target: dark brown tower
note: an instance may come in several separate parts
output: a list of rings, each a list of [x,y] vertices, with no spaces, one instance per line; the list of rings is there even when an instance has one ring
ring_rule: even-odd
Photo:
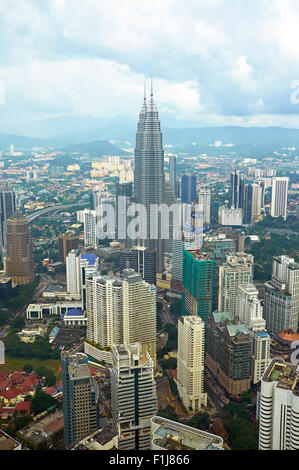
[[[30,237],[28,223],[27,219],[17,210],[7,221],[7,241],[6,264],[6,275],[11,278],[13,283],[21,285],[27,284],[33,281],[35,276],[31,242]]]
[[[77,250],[79,246],[79,240],[78,236],[75,236],[73,232],[70,231],[58,236],[58,242],[59,260],[60,262],[65,263],[66,261],[66,257],[71,250],[73,249]]]

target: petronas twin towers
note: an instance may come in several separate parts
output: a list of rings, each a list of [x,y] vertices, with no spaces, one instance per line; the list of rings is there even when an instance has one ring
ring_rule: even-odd
[[[136,203],[141,204],[145,207],[147,216],[144,222],[147,236],[139,242],[150,249],[155,249],[157,253],[157,272],[162,273],[164,269],[165,240],[161,238],[161,217],[160,213],[157,221],[158,225],[156,228],[157,236],[154,240],[150,233],[154,229],[152,220],[150,221],[151,206],[165,203],[165,186],[164,163],[164,152],[162,142],[162,134],[160,128],[160,123],[156,106],[153,99],[153,93],[151,88],[151,94],[149,103],[147,103],[146,96],[144,96],[144,102],[139,117],[139,121],[137,127],[135,157],[134,192]]]

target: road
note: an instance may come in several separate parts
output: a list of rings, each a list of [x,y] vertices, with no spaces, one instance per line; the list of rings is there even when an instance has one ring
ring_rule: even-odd
[[[86,205],[86,203],[76,203],[72,204],[66,204],[62,205],[58,204],[50,207],[48,207],[32,214],[27,217],[28,220],[28,224],[32,223],[33,221],[39,217],[52,212],[57,212],[77,206]]]

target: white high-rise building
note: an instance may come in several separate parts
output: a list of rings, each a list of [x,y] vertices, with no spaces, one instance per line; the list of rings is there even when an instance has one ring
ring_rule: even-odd
[[[252,337],[252,382],[255,384],[259,382],[266,368],[270,361],[270,336],[266,330],[266,322],[263,317],[263,308],[261,302],[258,298],[258,291],[253,284],[243,284],[238,287],[236,310],[236,315],[242,323],[245,323],[249,330],[249,332]]]
[[[114,344],[118,345],[123,343],[123,297],[122,280],[106,276],[94,276],[86,280],[86,304],[87,326],[87,339],[96,343],[103,347],[110,347]]]
[[[288,191],[289,177],[272,177],[272,187],[271,210],[271,217],[278,217],[282,216],[286,221],[287,211],[287,205]]]
[[[220,206],[218,212],[218,222],[220,225],[227,226],[241,226],[243,222],[243,209],[241,208],[237,208],[231,207],[231,208],[224,206]]]
[[[211,197],[211,191],[208,189],[201,188],[198,194],[198,205],[202,205],[203,213],[203,224],[205,225],[209,225],[210,223],[210,217]]]
[[[280,358],[274,358],[268,366],[261,379],[261,388],[258,400],[257,414],[259,421],[259,450],[299,450],[299,368],[297,363],[289,363]]]
[[[142,346],[142,353],[149,352],[156,368],[156,336],[157,332],[156,323],[156,287],[147,283],[132,269],[124,269],[122,274],[123,286],[123,339],[125,344],[130,344],[140,342]]]
[[[84,215],[84,245],[86,246],[90,246],[96,248],[97,246],[97,222],[96,211],[94,210],[90,210],[86,209],[83,211]]]
[[[86,283],[88,278],[91,278],[98,273],[98,263],[99,259],[98,258],[95,254],[88,253],[83,255],[82,255],[80,260],[80,264],[81,290],[82,306],[83,310],[86,310]]]
[[[157,405],[156,384],[154,378],[154,365],[151,356],[147,353],[143,353],[141,343],[134,344],[113,346],[112,351],[112,356],[113,364],[111,378],[111,394],[112,414],[118,434],[118,450],[151,450],[151,418],[157,413]]]
[[[203,320],[198,316],[183,316],[178,319],[178,348],[177,371],[177,381],[178,391],[185,407],[193,411],[199,411],[202,406],[207,406],[207,395],[204,391],[204,340],[205,328]]]
[[[81,294],[81,278],[80,263],[81,255],[79,250],[72,249],[68,254],[66,258],[66,269],[67,291],[68,293],[76,295]]]
[[[253,279],[253,264],[254,258],[251,254],[239,252],[231,255],[227,255],[226,262],[219,267],[219,284],[218,307],[218,311],[223,312],[230,312],[234,319],[236,312],[236,304],[237,290],[239,285],[244,284],[252,283]]]
[[[273,265],[271,282],[265,282],[265,290],[264,317],[266,321],[267,328],[271,334],[277,334],[286,329],[290,328],[297,331],[299,314],[299,264],[295,263],[293,258],[284,255],[273,258]]]

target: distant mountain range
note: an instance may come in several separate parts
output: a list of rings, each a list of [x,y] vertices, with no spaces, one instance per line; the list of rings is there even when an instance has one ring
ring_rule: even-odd
[[[62,117],[43,121],[35,128],[35,135],[39,135],[43,138],[29,137],[0,133],[0,149],[5,150],[12,143],[15,147],[16,151],[30,149],[34,147],[44,147],[62,150],[68,153],[88,153],[100,155],[126,154],[125,149],[135,147],[136,124],[130,119],[126,120],[122,117],[107,120],[90,117]],[[299,150],[299,130],[295,129],[275,127],[248,127],[226,126],[222,127],[178,128],[162,127],[163,143],[167,151],[178,153],[206,153],[210,155],[214,155],[232,152],[239,155],[265,156],[271,154],[276,150],[280,151],[294,147]],[[60,135],[56,129],[60,128]]]

